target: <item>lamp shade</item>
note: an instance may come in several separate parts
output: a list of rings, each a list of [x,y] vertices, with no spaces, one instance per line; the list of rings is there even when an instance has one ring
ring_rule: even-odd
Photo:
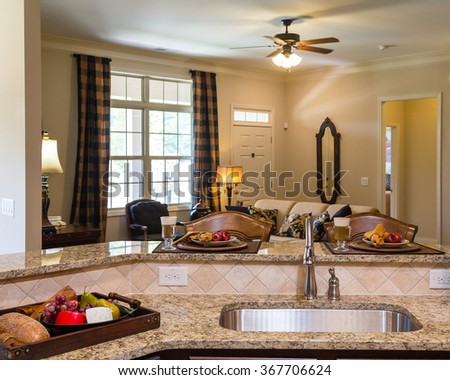
[[[216,182],[220,183],[231,184],[238,184],[243,182],[243,170],[242,166],[238,166],[228,165],[226,166],[218,166],[217,173]]]
[[[48,134],[44,132],[43,135],[42,142],[41,159],[41,163],[42,167],[41,172],[45,174],[60,173],[64,173],[60,163],[58,155],[57,144],[57,140],[49,139]]]

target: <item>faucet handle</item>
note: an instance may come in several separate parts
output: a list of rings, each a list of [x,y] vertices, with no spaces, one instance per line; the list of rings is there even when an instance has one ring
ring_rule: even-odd
[[[329,280],[328,297],[328,299],[333,300],[339,300],[340,296],[339,283],[339,279],[336,277],[335,272],[335,268],[333,267],[329,267],[329,272],[331,276]]]

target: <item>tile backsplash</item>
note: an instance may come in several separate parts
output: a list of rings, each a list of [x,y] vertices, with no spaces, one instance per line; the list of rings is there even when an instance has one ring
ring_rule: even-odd
[[[156,261],[100,267],[92,269],[70,271],[21,279],[5,280],[0,284],[0,309],[42,301],[50,297],[58,290],[66,285],[72,286],[77,293],[82,293],[84,289],[103,293],[114,292],[121,294],[250,294],[303,294],[304,265],[292,263],[242,262],[224,262],[212,261],[208,262],[178,261],[165,262]],[[446,296],[450,295],[450,290],[429,289],[429,277],[430,269],[448,269],[449,265],[437,264],[342,263],[333,265],[340,282],[340,295],[439,295]],[[159,286],[159,267],[175,266],[186,267],[188,271],[188,286]],[[328,270],[331,264],[316,264],[316,277],[319,296],[326,296],[329,276]]]

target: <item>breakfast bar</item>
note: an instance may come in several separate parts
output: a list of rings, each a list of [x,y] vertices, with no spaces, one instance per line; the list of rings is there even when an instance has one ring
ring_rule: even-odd
[[[222,253],[153,253],[159,242],[141,242],[119,241],[0,256],[1,309],[44,301],[62,286],[71,285],[80,294],[86,286],[92,291],[113,292],[138,298],[144,306],[158,311],[161,316],[160,328],[129,335],[125,334],[121,338],[49,357],[49,359],[187,359],[201,356],[222,357],[258,357],[377,358],[450,358],[450,304],[449,291],[444,289],[430,289],[428,285],[430,269],[450,267],[450,247],[441,245],[429,247],[441,253],[421,254],[333,254],[321,243],[315,243],[316,272],[319,298],[308,302],[303,297],[304,269],[302,259],[304,242],[263,242],[256,254]],[[418,330],[405,332],[263,332],[239,331],[223,327],[219,323],[222,310],[244,306],[248,308],[383,309],[405,312],[421,326]],[[167,266],[187,268],[189,283],[185,286],[161,286],[158,282],[158,268]],[[341,298],[337,301],[327,300],[326,293],[329,277],[328,270],[332,265],[341,284]]]

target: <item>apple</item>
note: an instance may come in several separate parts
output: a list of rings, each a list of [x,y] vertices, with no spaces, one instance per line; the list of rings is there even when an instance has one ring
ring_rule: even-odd
[[[215,241],[220,241],[222,240],[222,236],[220,232],[214,232],[212,235],[212,240]]]
[[[225,230],[221,231],[221,240],[226,241],[230,240],[231,236],[229,231]]]
[[[56,325],[68,325],[79,324],[83,324],[87,323],[86,315],[84,313],[73,311],[69,311],[65,310],[67,311],[60,311],[57,315],[55,322]]]
[[[383,240],[387,243],[400,243],[402,242],[402,238],[400,234],[396,233],[391,233]]]

